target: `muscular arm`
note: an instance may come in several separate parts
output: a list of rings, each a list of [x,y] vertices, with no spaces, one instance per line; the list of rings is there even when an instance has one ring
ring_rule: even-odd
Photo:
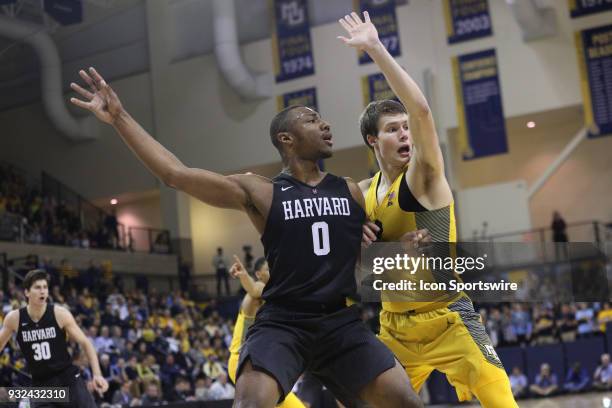
[[[13,334],[17,331],[18,322],[19,318],[19,314],[18,310],[14,310],[9,312],[5,318],[2,326],[0,329],[0,353],[2,352],[11,338]]]
[[[367,52],[381,70],[392,89],[405,107],[409,114],[409,124],[415,146],[415,159],[425,165],[428,170],[432,170],[440,174],[443,173],[443,159],[433,118],[426,98],[416,83],[411,77],[397,62],[385,48],[379,38],[375,27],[370,21],[369,15],[364,12],[365,22],[361,21],[360,17],[355,13],[340,21],[343,26],[351,36],[350,39],[341,37],[346,44]]]

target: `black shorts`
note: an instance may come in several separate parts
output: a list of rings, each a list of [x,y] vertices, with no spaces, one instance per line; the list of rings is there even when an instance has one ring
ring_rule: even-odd
[[[68,387],[68,392],[69,402],[51,402],[44,401],[32,403],[30,407],[41,408],[97,408],[92,394],[88,391],[85,383],[76,369],[72,367],[56,377],[42,381],[37,381],[33,380],[33,387]]]
[[[351,404],[365,385],[369,383],[382,373],[395,366],[395,359],[393,355],[361,321],[357,307],[351,306],[329,314],[299,312],[286,307],[267,303],[259,311],[253,325],[248,329],[245,340],[240,350],[237,379],[246,361],[250,360],[254,369],[265,372],[275,378],[282,391],[281,402],[303,372],[308,371],[318,378],[341,402]]]

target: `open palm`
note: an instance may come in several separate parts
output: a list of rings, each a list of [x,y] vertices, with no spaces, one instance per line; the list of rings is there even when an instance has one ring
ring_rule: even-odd
[[[342,27],[346,30],[350,37],[339,36],[338,38],[343,41],[347,45],[356,48],[360,50],[364,50],[377,44],[379,39],[377,30],[370,19],[369,14],[366,10],[364,13],[364,21],[362,21],[358,14],[354,12],[339,20]]]
[[[87,84],[90,90],[87,90],[75,83],[71,83],[71,88],[81,96],[86,99],[86,101],[76,98],[71,98],[71,102],[75,105],[88,110],[95,114],[98,119],[105,123],[112,124],[116,117],[120,114],[122,107],[120,100],[112,89],[94,68],[89,68],[89,74],[83,70],[79,70],[79,74]]]

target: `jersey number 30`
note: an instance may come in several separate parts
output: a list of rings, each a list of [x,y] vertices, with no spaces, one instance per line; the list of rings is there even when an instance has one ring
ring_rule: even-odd
[[[34,343],[32,344],[32,348],[34,352],[34,356],[33,357],[35,361],[46,360],[50,360],[51,356],[50,346],[48,342],[42,342],[40,343]]]
[[[329,254],[330,250],[329,230],[327,222],[322,221],[312,224],[312,231],[313,245],[314,253],[318,256],[323,256]]]

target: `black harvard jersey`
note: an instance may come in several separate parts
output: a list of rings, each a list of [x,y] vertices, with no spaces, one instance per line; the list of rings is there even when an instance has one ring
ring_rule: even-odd
[[[346,296],[354,293],[356,289],[354,273],[355,264],[360,250],[363,223],[365,219],[365,212],[353,198],[345,179],[329,174],[316,186],[310,186],[285,174],[281,174],[273,180],[273,198],[264,233],[261,238],[270,270],[270,279],[263,292],[263,298],[267,301],[285,303],[337,304],[343,302]]]
[[[60,328],[55,316],[53,303],[49,303],[41,319],[37,323],[33,322],[28,313],[26,307],[19,309],[19,325],[17,333],[17,340],[21,351],[26,359],[29,370],[32,376],[33,383],[56,376],[71,366],[71,357],[68,352],[65,332]]]

